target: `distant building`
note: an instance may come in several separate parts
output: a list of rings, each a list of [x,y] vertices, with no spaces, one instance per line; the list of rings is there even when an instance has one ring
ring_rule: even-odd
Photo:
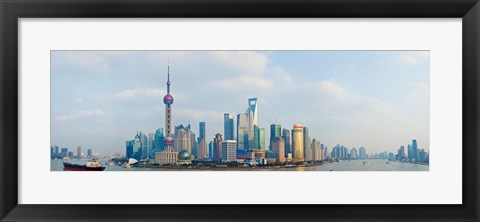
[[[325,160],[327,155],[326,154],[324,144],[320,144],[321,159],[321,160]]]
[[[273,139],[273,138],[277,137],[281,137],[282,135],[282,130],[281,125],[277,124],[271,124],[270,127],[270,140],[269,138],[270,146],[270,150],[271,148],[271,143]]]
[[[153,142],[154,141],[155,133],[148,133],[148,142],[147,146],[148,152],[150,152],[155,149]]]
[[[186,127],[181,124],[181,125],[175,127],[175,132],[173,136],[174,142],[173,146],[174,150],[174,151],[179,152],[182,150],[186,150],[190,153],[192,153],[192,151],[193,145],[191,140],[192,138],[192,133],[190,129],[190,125],[187,125]]]
[[[417,142],[414,138],[412,141],[412,146],[411,144],[413,156],[414,161],[415,160],[419,160],[419,151],[417,146]]]
[[[87,156],[88,158],[92,157],[92,149],[88,149],[87,152]]]
[[[208,147],[208,155],[209,159],[213,159],[214,157],[214,145],[213,141],[210,141]]]
[[[275,152],[276,154],[276,162],[285,162],[286,158],[285,157],[285,145],[284,140],[282,137],[278,136],[276,137],[274,137],[271,141],[271,151]]]
[[[292,133],[292,142],[293,156],[293,160],[296,162],[301,162],[305,161],[304,154],[304,146],[303,142],[304,142],[303,130],[303,126],[298,124],[294,124],[293,126]]]
[[[222,151],[221,156],[222,154],[221,161],[224,162],[231,162],[236,161],[236,141],[234,140],[223,140],[221,144],[222,148],[221,147]]]
[[[156,150],[163,151],[165,147],[164,142],[164,135],[163,128],[160,128],[156,130],[154,137],[153,144],[153,148]]]
[[[314,161],[318,161],[322,160],[322,157],[323,155],[320,148],[320,141],[313,139],[311,144],[312,150],[312,160]]]
[[[224,140],[234,140],[234,118],[235,118],[233,114],[227,113],[225,113],[224,116]]]
[[[304,155],[305,161],[311,161],[313,160],[312,151],[312,144],[311,139],[309,135],[309,129],[306,127],[304,127],[303,130],[303,135],[304,143],[303,141],[304,148],[303,146],[304,151]]]
[[[254,148],[259,149],[265,150],[265,129],[263,128],[259,128],[256,124],[254,127],[254,140],[255,138]]]
[[[245,113],[241,113],[237,115],[237,149],[241,149],[246,150],[249,148],[248,145],[248,123],[247,114]]]
[[[290,132],[288,129],[283,129],[282,134],[283,140],[284,138],[285,146],[285,157],[288,157],[288,153],[292,153],[291,143],[291,139]]]
[[[214,148],[214,153],[213,160],[218,161],[220,162],[222,157],[222,140],[223,142],[222,135],[219,133],[217,133],[214,138],[213,146]]]
[[[173,151],[173,149],[171,146],[167,146],[165,150],[161,152],[156,152],[155,155],[155,162],[159,164],[161,167],[161,165],[176,164],[178,159],[178,152]]]
[[[61,158],[68,157],[68,148],[61,148],[60,158],[61,156]]]
[[[198,149],[198,153],[197,157],[200,158],[209,158],[208,153],[207,142],[205,137],[206,135],[206,126],[205,122],[200,122],[199,125],[199,133],[198,142],[198,146],[197,151]]]
[[[398,149],[397,156],[396,160],[397,159],[398,160],[402,160],[406,158],[405,152],[405,148],[406,147],[402,146]]]
[[[81,146],[77,146],[77,149],[76,158],[80,159],[81,157],[82,159],[81,152]]]
[[[365,159],[367,158],[366,149],[364,147],[360,147],[359,150],[359,158],[361,159]]]
[[[358,159],[359,157],[359,156],[358,152],[356,148],[352,148],[350,151],[350,159]]]

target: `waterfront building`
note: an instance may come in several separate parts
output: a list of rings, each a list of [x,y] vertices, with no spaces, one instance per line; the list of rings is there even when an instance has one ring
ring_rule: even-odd
[[[347,147],[342,146],[343,150],[342,155],[343,153],[343,159],[349,159],[349,152]]]
[[[301,162],[305,161],[304,154],[304,146],[303,142],[304,142],[303,130],[303,126],[299,124],[295,124],[293,125],[292,134],[292,141],[293,157],[293,161],[297,162]]]
[[[54,150],[53,146],[51,146],[50,151],[50,155],[51,159],[54,159],[55,157]]]
[[[324,149],[324,159],[328,159],[329,157],[328,146],[325,146]]]
[[[237,115],[237,149],[241,149],[246,150],[248,149],[248,123],[247,114],[245,113],[241,113]]]
[[[150,152],[155,149],[154,147],[154,143],[153,143],[155,135],[155,133],[148,133],[148,142],[147,146],[148,152]]]
[[[87,156],[89,159],[92,155],[92,149],[88,149],[87,152]]]
[[[271,124],[270,127],[270,140],[269,138],[270,146],[270,150],[271,148],[271,143],[273,139],[273,138],[277,137],[282,136],[282,130],[281,125],[275,124]]]
[[[165,165],[172,164],[176,164],[178,160],[178,152],[175,152],[170,144],[170,141],[165,141],[167,145],[166,145],[164,150],[161,152],[156,152],[155,155],[155,163],[158,163],[160,166]],[[170,140],[171,137],[167,138],[164,139],[169,140]]]
[[[350,151],[350,159],[358,159],[359,157],[358,152],[356,148],[352,148]]]
[[[424,149],[420,149],[419,152],[419,161],[424,162],[426,161],[427,157],[427,155]]]
[[[223,142],[222,135],[219,133],[217,133],[214,138],[213,144],[214,150],[213,160],[216,161],[220,162],[222,157],[222,140]]]
[[[325,148],[324,144],[320,144],[320,156],[321,154],[320,160],[325,160],[326,158]]]
[[[221,144],[222,149],[221,156],[221,161],[224,162],[231,162],[236,161],[236,141],[234,140],[223,140]]]
[[[265,150],[265,129],[263,128],[259,128],[256,124],[254,127],[254,138],[255,142],[254,144],[254,148],[259,149]]]
[[[285,162],[286,158],[285,157],[285,143],[283,138],[279,136],[275,137],[271,140],[271,150],[276,153],[276,162]]]
[[[210,141],[208,145],[208,157],[209,159],[213,159],[214,155],[214,145],[213,141]]]
[[[54,151],[53,149],[54,155],[55,158],[59,157],[60,153],[59,151],[59,147],[56,145],[53,147]]]
[[[359,158],[361,159],[365,159],[367,158],[366,149],[364,147],[360,147],[359,150]]]
[[[199,139],[207,138],[206,137],[206,123],[204,122],[199,122]]]
[[[312,160],[314,161],[318,161],[322,160],[321,157],[320,141],[319,141],[315,139],[313,139],[311,144],[312,150]]]
[[[192,133],[190,129],[190,125],[187,125],[186,127],[181,124],[181,125],[175,127],[175,132],[173,136],[173,140],[174,142],[173,147],[174,151],[179,152],[184,149],[188,151],[190,153],[192,153],[192,143],[191,139],[192,137]]]
[[[76,158],[80,159],[82,157],[81,154],[81,146],[77,146],[77,149]]]
[[[203,138],[199,141],[198,146],[198,156],[196,157],[200,158],[204,158],[202,159],[208,158],[208,152],[207,147],[206,138]]]
[[[68,148],[61,148],[60,158],[61,156],[61,158],[68,157]]]
[[[191,153],[187,150],[181,150],[178,154],[177,166],[178,165],[186,165],[191,164],[192,159],[194,159]]]
[[[291,145],[290,132],[289,130],[284,128],[282,132],[282,136],[284,140],[285,146],[285,157],[288,157],[288,153],[292,153]]]
[[[234,140],[234,115],[229,113],[225,113],[224,116],[224,139],[227,140]]]
[[[141,154],[140,159],[144,159],[148,158],[148,152],[149,154],[148,145],[148,138],[146,134],[142,132],[139,133],[141,148]]]
[[[402,146],[398,149],[397,158],[397,160],[402,160],[406,157],[405,154],[405,148],[406,147]]]
[[[410,144],[408,144],[407,148],[408,156],[408,160],[412,160],[413,158],[413,153],[412,148]]]
[[[388,159],[391,160],[395,160],[395,154],[391,152],[389,153],[388,154]]]
[[[163,128],[160,128],[156,130],[154,137],[153,144],[154,142],[153,148],[156,150],[163,151],[165,147],[164,142],[164,133]]]
[[[419,160],[419,151],[417,145],[416,139],[413,139],[412,142],[412,146],[411,144],[413,156],[414,161],[415,160]]]
[[[68,158],[73,159],[74,157],[74,152],[73,151],[69,151],[68,154]]]
[[[305,161],[311,161],[312,159],[312,153],[311,140],[309,136],[309,130],[308,128],[304,126],[303,129],[303,136],[304,142],[303,140],[304,157]]]

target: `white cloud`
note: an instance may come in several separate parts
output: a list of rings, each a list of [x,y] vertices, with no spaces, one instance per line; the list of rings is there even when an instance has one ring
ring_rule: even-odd
[[[56,119],[59,121],[67,121],[67,120],[83,118],[88,117],[107,117],[108,115],[106,112],[101,109],[97,109],[93,110],[83,110],[77,113],[78,114],[70,115],[58,116]]]
[[[79,104],[83,104],[83,99],[79,98],[75,98],[73,101],[75,102],[73,103]]]
[[[122,91],[111,93],[106,93],[99,95],[96,96],[96,98],[105,99],[109,99],[128,100],[133,100],[138,99],[143,97],[158,98],[163,98],[164,95],[166,95],[166,91],[164,89],[158,88],[134,88],[132,89],[127,89]]]
[[[416,65],[421,62],[427,60],[429,57],[429,51],[406,51],[404,52],[403,52],[399,55],[400,59],[400,61],[402,61],[407,64],[412,65]]]

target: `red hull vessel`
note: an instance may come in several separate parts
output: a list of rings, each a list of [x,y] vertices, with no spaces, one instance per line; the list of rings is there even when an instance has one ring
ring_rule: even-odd
[[[64,170],[77,171],[102,171],[106,168],[104,167],[89,167],[85,165],[73,164],[66,162],[64,162]]]

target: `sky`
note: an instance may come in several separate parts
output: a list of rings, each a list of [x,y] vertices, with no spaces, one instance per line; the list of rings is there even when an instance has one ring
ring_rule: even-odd
[[[365,147],[368,153],[388,151],[395,152],[401,146],[407,146],[415,138],[420,148],[429,150],[429,51],[423,51],[51,51],[51,144],[75,150],[77,146],[102,153],[125,153],[125,141],[133,139],[137,131],[152,133],[159,128],[164,128],[165,108],[163,97],[166,93],[167,66],[170,66],[171,93],[174,98],[172,119],[173,125],[190,124],[197,137],[199,133],[199,122],[206,122],[207,140],[213,140],[214,133],[223,133],[223,113],[231,113],[235,115],[245,112],[248,106],[248,98],[257,97],[259,126],[265,129],[266,144],[269,145],[270,123],[277,123],[290,130],[293,124],[301,124],[309,128],[310,135],[330,148],[338,144],[351,148]]]

